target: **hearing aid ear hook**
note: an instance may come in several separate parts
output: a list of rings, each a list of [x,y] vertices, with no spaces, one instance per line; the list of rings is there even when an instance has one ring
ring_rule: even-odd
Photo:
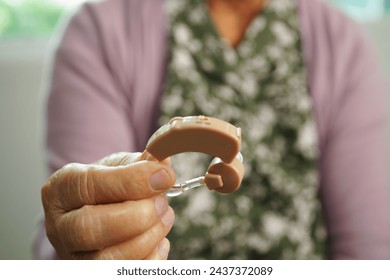
[[[228,193],[233,192],[239,188],[244,174],[244,168],[242,162],[242,156],[240,152],[241,140],[241,130],[231,124],[215,118],[200,116],[190,116],[186,117],[176,117],[172,119],[153,134],[149,140],[143,153],[142,158],[146,158],[149,153],[158,160],[161,161],[176,154],[186,152],[200,152],[215,156],[214,160],[211,162],[205,175],[197,178],[191,179],[176,185],[171,189],[166,192],[166,196],[176,196],[190,189],[200,186],[206,186],[211,190],[223,193]]]

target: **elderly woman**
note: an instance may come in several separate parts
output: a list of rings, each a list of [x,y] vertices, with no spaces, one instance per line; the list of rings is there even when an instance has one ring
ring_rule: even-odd
[[[304,259],[323,258],[346,259],[372,259],[390,258],[390,220],[385,137],[386,131],[385,86],[370,45],[357,26],[338,11],[317,0],[241,0],[186,1],[182,0],[109,0],[84,5],[69,21],[57,49],[47,105],[47,153],[49,166],[53,174],[44,185],[42,191],[47,239],[43,228],[35,243],[35,255],[40,258],[99,259],[164,259],[169,258],[244,259]],[[208,163],[207,159],[196,154],[186,154],[170,166],[170,161],[158,162],[152,158],[141,160],[140,154],[151,134],[172,116],[206,115],[222,119],[242,128],[243,136],[242,150],[246,172],[241,188],[233,194],[223,196],[207,190],[198,190],[168,201],[163,194],[176,181],[176,174],[186,178],[202,172]]]

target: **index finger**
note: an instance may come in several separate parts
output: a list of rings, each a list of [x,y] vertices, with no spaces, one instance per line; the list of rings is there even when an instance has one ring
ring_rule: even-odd
[[[79,208],[85,205],[91,205],[124,202],[130,200],[137,200],[152,197],[165,191],[171,187],[175,181],[175,173],[171,167],[162,163],[150,161],[140,161],[122,166],[109,166],[74,164],[69,164],[64,167],[51,176],[42,189],[42,194],[44,207],[48,207],[53,206],[63,210],[68,211]],[[50,205],[44,205],[50,199]],[[44,199],[45,195],[48,199]]]
[[[158,160],[150,154],[145,150],[143,153],[137,152],[138,153],[121,152],[115,153],[101,159],[96,162],[96,164],[100,165],[109,166],[121,166],[130,164],[138,161],[145,160],[154,161],[159,162]],[[171,166],[171,162],[170,158],[167,158],[160,162],[163,163]]]

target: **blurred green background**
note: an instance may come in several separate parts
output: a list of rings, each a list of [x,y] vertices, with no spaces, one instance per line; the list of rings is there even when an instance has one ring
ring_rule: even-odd
[[[20,37],[27,38],[40,38],[50,36],[55,29],[56,24],[64,11],[74,8],[86,0],[0,0],[0,38],[5,39],[16,38]],[[342,9],[357,20],[362,22],[366,22],[379,19],[385,15],[390,13],[390,0],[327,0]]]
[[[61,4],[54,1],[46,0],[37,1],[32,0],[14,1],[4,1],[0,1],[0,36],[7,39],[20,37],[29,38],[46,37],[50,35],[53,31],[59,18],[63,12],[64,8]]]

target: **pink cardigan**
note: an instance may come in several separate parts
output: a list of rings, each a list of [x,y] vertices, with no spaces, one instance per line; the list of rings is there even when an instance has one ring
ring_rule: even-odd
[[[331,258],[342,259],[390,259],[390,205],[388,173],[389,167],[386,157],[386,120],[385,85],[371,47],[358,26],[338,11],[317,0],[298,0],[304,60],[308,73],[308,86],[312,99],[317,130],[320,155],[320,193],[325,213],[330,243]],[[166,63],[166,20],[161,0],[110,0],[86,5],[71,18],[64,33],[56,53],[51,86],[47,102],[47,157],[50,170],[54,171],[69,162],[88,163],[116,151],[141,151],[151,133],[155,130]],[[46,239],[43,228],[35,243],[34,252],[36,258],[50,258],[56,255]]]

